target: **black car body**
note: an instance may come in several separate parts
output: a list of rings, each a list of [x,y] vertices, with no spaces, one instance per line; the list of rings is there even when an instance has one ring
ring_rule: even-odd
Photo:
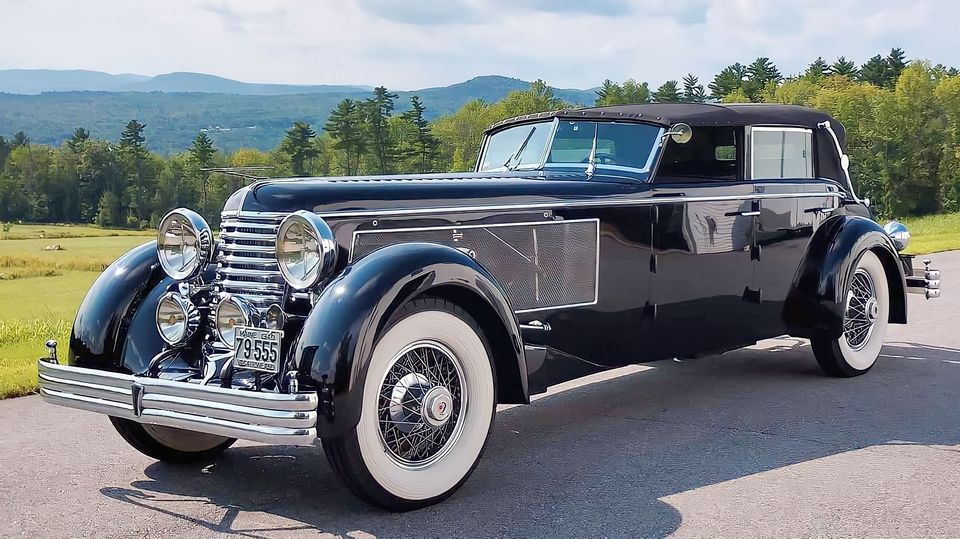
[[[364,384],[381,338],[406,317],[432,308],[469,322],[485,345],[498,403],[525,403],[551,385],[607,368],[674,357],[689,357],[732,349],[783,334],[812,338],[817,358],[828,373],[847,377],[866,372],[874,361],[867,356],[887,323],[907,323],[907,291],[939,295],[939,271],[912,267],[912,258],[898,254],[909,234],[895,225],[886,230],[871,219],[869,205],[857,197],[847,174],[843,126],[822,112],[795,106],[759,105],[665,104],[609,107],[535,114],[498,123],[487,131],[475,173],[335,178],[296,178],[259,181],[233,194],[223,209],[219,240],[194,215],[176,214],[206,263],[190,277],[178,279],[160,263],[155,242],[133,250],[105,271],[82,304],[71,335],[68,367],[47,359],[40,362],[41,392],[49,401],[108,414],[134,447],[159,458],[181,459],[221,451],[236,437],[275,443],[311,444],[319,439],[341,477],[362,497],[391,509],[419,507],[449,495],[469,475],[477,458],[444,473],[456,477],[425,491],[394,485],[368,461],[358,429],[366,405]],[[385,433],[383,425],[402,417],[449,446],[471,435],[456,414],[467,414],[469,357],[443,392],[421,377],[403,383],[382,372],[380,440],[384,451],[405,452],[389,445],[410,432]],[[283,330],[279,344],[250,338],[265,356],[262,370],[240,368],[216,328],[229,333],[237,325]],[[414,484],[452,457],[439,447],[392,459]],[[205,444],[179,446],[161,431],[142,431],[146,424],[215,436]],[[294,287],[279,267],[299,272],[315,259],[322,272],[312,284]],[[278,227],[296,212],[300,230],[278,256]],[[418,359],[439,364],[450,351],[440,339]],[[183,340],[165,339],[157,324],[180,324],[182,304]],[[226,300],[237,320],[217,311]],[[397,403],[410,396],[414,413]]]

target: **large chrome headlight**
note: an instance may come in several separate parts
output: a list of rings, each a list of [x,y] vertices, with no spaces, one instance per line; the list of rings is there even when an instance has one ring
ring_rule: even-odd
[[[898,250],[903,250],[908,246],[911,237],[907,228],[904,224],[897,221],[890,221],[884,227],[884,229],[887,234],[892,240]]]
[[[337,247],[333,233],[323,219],[311,212],[302,210],[289,215],[280,225],[276,242],[276,254],[280,271],[286,282],[295,289],[302,290],[312,287],[322,278],[332,271],[336,263]]]
[[[179,208],[170,212],[162,219],[158,228],[158,255],[160,263],[167,275],[179,281],[193,278],[200,274],[210,261],[213,247],[212,232],[209,226],[201,216],[189,209]]]
[[[174,345],[184,342],[195,332],[199,325],[200,315],[198,309],[186,298],[177,292],[167,292],[158,303],[156,317],[157,328],[163,340],[169,344]]]
[[[222,297],[217,307],[215,317],[216,323],[215,327],[220,340],[232,349],[235,345],[236,331],[237,326],[256,327],[260,324],[260,315],[256,308],[241,297],[230,295]]]

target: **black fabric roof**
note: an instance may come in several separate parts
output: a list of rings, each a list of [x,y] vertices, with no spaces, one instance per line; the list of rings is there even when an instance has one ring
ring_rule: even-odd
[[[830,121],[842,144],[844,140],[843,125],[824,112],[802,106],[759,103],[739,104],[687,103],[657,103],[652,104],[620,105],[569,110],[561,110],[520,116],[501,121],[490,127],[487,132],[496,131],[509,125],[554,118],[566,118],[595,119],[650,122],[667,126],[680,122],[695,126],[725,126],[776,125],[805,127],[816,130],[819,122]]]

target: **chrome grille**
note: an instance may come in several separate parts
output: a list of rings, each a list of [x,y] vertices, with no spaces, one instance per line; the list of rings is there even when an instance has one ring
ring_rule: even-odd
[[[275,253],[276,232],[284,216],[264,215],[253,215],[245,212],[242,217],[231,215],[223,215],[220,230],[220,246],[217,258],[217,272],[216,287],[217,291],[241,296],[257,306],[264,307],[282,300],[285,284],[279,269]]]

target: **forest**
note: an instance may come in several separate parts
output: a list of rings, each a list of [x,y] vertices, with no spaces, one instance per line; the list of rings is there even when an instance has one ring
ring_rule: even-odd
[[[830,62],[818,57],[803,72],[785,77],[768,57],[727,66],[705,84],[693,73],[654,88],[638,80],[603,81],[592,104],[565,103],[546,82],[537,79],[528,89],[512,91],[499,101],[472,100],[454,113],[430,121],[426,103],[414,94],[399,113],[398,94],[380,86],[366,99],[343,99],[330,111],[324,126],[295,121],[273,150],[240,149],[229,153],[218,149],[207,132],[199,131],[191,146],[169,157],[148,151],[149,126],[132,117],[117,140],[96,140],[84,126],[76,126],[73,136],[57,147],[32,142],[28,132],[0,135],[0,222],[92,223],[106,227],[146,228],[154,225],[167,210],[181,205],[197,209],[216,226],[225,197],[251,179],[216,171],[225,168],[244,168],[254,175],[277,177],[440,172],[472,170],[484,128],[497,121],[516,115],[576,106],[658,102],[762,102],[808,105],[833,114],[846,128],[851,171],[860,196],[872,199],[879,214],[893,218],[960,211],[960,74],[957,69],[921,60],[908,60],[903,50],[895,49],[860,64],[842,57]]]

